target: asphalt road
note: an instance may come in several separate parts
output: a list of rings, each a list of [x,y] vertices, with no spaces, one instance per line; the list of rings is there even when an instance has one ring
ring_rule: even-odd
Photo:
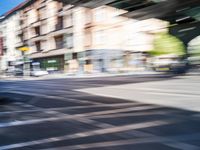
[[[143,76],[126,76],[99,78],[83,79],[58,79],[44,80],[22,81],[0,81],[0,150],[10,149],[15,150],[34,150],[38,149],[67,150],[153,150],[200,150],[200,114],[196,112],[188,111],[150,104],[146,104],[137,102],[120,99],[96,96],[76,91],[78,89],[133,83],[164,80],[174,80],[170,76],[158,75],[150,76],[147,75]]]

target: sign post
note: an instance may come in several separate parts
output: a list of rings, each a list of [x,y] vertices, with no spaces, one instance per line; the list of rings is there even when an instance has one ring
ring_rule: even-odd
[[[24,52],[31,50],[29,49],[31,48],[25,46],[23,47],[18,48],[18,50],[22,51],[23,55],[23,62],[24,60],[23,71],[25,76],[30,76],[30,65],[31,61],[25,54],[24,56]]]

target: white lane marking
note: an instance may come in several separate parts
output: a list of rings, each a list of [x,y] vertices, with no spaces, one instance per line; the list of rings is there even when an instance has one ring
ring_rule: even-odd
[[[173,141],[174,142],[168,143],[164,142],[160,142],[163,144],[171,147],[180,149],[181,150],[199,150],[200,148],[200,147],[199,147],[189,144],[186,143]],[[103,123],[96,121],[85,118],[79,119],[80,122],[91,124],[97,126],[97,127],[106,128],[116,127],[116,126],[105,123]],[[157,137],[156,135],[148,133],[146,133],[142,131],[139,131],[135,130],[128,133],[129,136],[130,135],[128,138],[134,136],[142,138],[147,137],[153,137],[151,138]],[[127,134],[123,135],[124,134],[118,134],[118,136],[127,138],[127,135]],[[86,136],[84,135],[79,135],[82,136]],[[165,138],[167,139],[166,136]]]
[[[111,114],[110,116],[110,114],[98,116],[93,116],[88,118],[95,119],[102,119],[111,118],[126,117],[142,116],[157,115],[166,115],[174,113],[176,111],[168,111],[170,112],[164,111],[156,111],[152,112],[139,112],[129,113],[115,114]]]
[[[76,150],[89,149],[102,148],[102,149],[106,147],[113,147],[129,145],[139,144],[152,143],[161,143],[163,144],[171,142],[178,141],[194,140],[199,138],[200,136],[200,135],[198,132],[197,134],[189,135],[184,136],[184,140],[182,137],[183,137],[182,135],[178,136],[174,136],[162,137],[158,136],[154,137],[141,138],[137,139],[129,139],[123,140],[111,141],[101,142],[85,144],[76,145],[60,147],[51,148],[47,149],[42,149],[45,150],[53,150],[57,149],[62,150]],[[188,144],[184,144],[188,147],[193,148],[192,150],[199,150],[199,147],[197,146],[192,145]],[[176,147],[182,148],[182,146],[178,146]]]
[[[66,102],[69,101],[78,103],[82,104],[80,103],[91,104],[101,104],[103,103],[96,102],[85,100],[81,100],[70,98],[59,96],[51,96],[43,94],[35,93],[23,92],[17,91],[13,91],[14,90],[10,91],[1,91],[0,93],[5,93],[18,94],[30,96],[34,96],[36,98],[43,98],[56,99],[61,100]]]
[[[132,85],[131,89],[134,90],[138,91],[151,92],[156,93],[154,92],[158,93],[157,92],[163,93],[178,94],[179,96],[179,94],[183,95],[182,94],[190,96],[191,95],[193,95],[200,96],[199,92],[198,91],[194,92],[196,91],[192,91],[192,94],[191,91],[186,90],[172,89],[174,90],[168,89],[159,89],[159,87],[150,87],[152,88],[148,87],[133,87]],[[129,88],[127,87],[121,87],[124,89],[130,90],[130,86]],[[116,87],[113,88],[119,88],[120,86]]]
[[[161,121],[160,120],[156,121],[144,122],[142,123],[132,124],[120,126],[103,129],[93,130],[88,131],[84,132],[77,133],[64,136],[54,137],[38,140],[27,142],[20,143],[8,145],[2,146],[0,146],[0,150],[6,150],[15,148],[19,148],[27,146],[32,146],[38,144],[43,144],[52,142],[56,141],[54,140],[55,138],[57,142],[58,141],[57,139],[61,140],[59,141],[64,140],[73,139],[86,137],[100,135],[106,134],[115,133],[132,130],[140,129],[144,128],[151,127],[159,126],[173,123],[173,121],[169,120]]]
[[[117,113],[133,111],[144,110],[146,110],[160,108],[160,106],[134,106],[136,107],[118,109],[102,111],[86,113],[81,114],[69,115],[68,114],[57,117],[46,118],[36,119],[21,121],[17,121],[6,123],[0,123],[0,128],[7,127],[16,126],[25,125],[36,124],[45,122],[50,121],[55,121],[69,119],[73,119],[77,118],[86,117],[101,115]]]
[[[80,106],[75,106],[65,107],[49,108],[39,108],[32,110],[24,110],[10,111],[0,112],[0,115],[9,114],[15,113],[13,114],[19,113],[23,113],[36,112],[40,111],[44,112],[48,111],[52,111],[67,110],[75,109],[94,108],[105,107],[105,109],[109,109],[106,107],[113,107],[111,108],[118,107],[129,106],[131,107],[137,105],[139,105],[139,103],[135,103],[129,102],[130,103],[125,103],[109,104],[100,104],[96,105]],[[33,104],[32,106],[34,106]],[[23,106],[23,103],[22,104]]]
[[[200,98],[200,95],[195,95],[189,94],[191,95],[187,94],[182,94],[174,93],[160,92],[144,92],[147,94],[162,95],[167,96],[175,96],[184,97],[188,97],[192,98],[190,97],[196,98]]]

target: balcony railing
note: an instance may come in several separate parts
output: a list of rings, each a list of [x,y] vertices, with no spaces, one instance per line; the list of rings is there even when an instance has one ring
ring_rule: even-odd
[[[64,44],[66,44],[62,41],[60,41],[56,43],[56,49],[60,49],[64,48]]]
[[[59,23],[55,25],[55,30],[59,30],[63,29],[63,24],[61,23]]]

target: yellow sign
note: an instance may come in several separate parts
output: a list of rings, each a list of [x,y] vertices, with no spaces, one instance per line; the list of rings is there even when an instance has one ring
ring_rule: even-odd
[[[18,50],[23,51],[28,51],[29,49],[29,47],[21,47],[19,48],[18,49]]]

